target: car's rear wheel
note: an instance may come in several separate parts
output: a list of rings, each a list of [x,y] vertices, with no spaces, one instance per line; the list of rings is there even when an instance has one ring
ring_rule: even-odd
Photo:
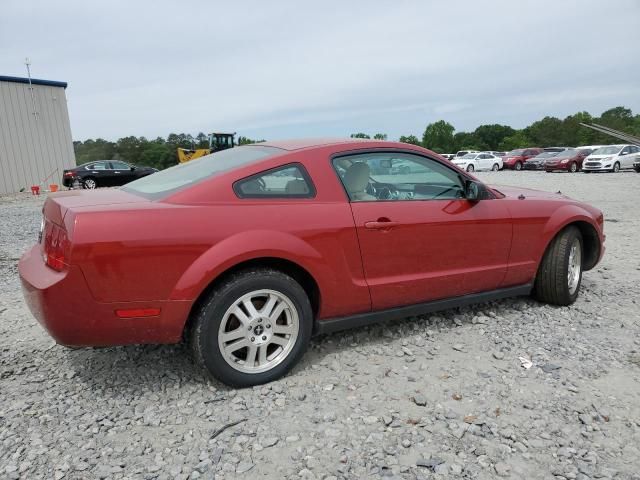
[[[499,171],[499,166],[496,162],[492,167],[492,171]]]
[[[466,169],[467,172],[474,172],[474,165],[470,164],[469,164]]]
[[[613,167],[613,171],[614,173],[618,173],[620,170],[620,164],[619,162],[615,162]]]
[[[535,281],[534,296],[539,300],[546,303],[565,306],[574,303],[578,295],[582,277],[583,242],[581,233],[575,226],[569,226],[560,232],[552,241],[544,255]]]
[[[578,171],[578,167],[576,162],[572,162],[570,166],[569,171],[572,173],[576,173]]]
[[[518,171],[522,170],[522,163],[519,161],[515,163],[514,168],[514,169]]]
[[[286,374],[297,362],[306,350],[311,335],[313,315],[309,299],[303,288],[293,279],[280,271],[269,269],[252,269],[239,272],[229,277],[212,291],[197,313],[190,334],[191,345],[196,361],[207,369],[217,380],[234,387],[247,387],[272,381]]]
[[[97,181],[93,178],[89,177],[90,178],[85,178],[83,181],[83,188],[88,189],[94,189],[98,187],[98,185]]]

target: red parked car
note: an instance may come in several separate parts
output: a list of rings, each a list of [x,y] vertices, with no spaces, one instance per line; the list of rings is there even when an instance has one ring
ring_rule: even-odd
[[[603,214],[597,209],[556,193],[488,186],[431,151],[404,143],[373,141],[296,141],[257,144],[230,149],[161,171],[117,189],[68,191],[52,195],[45,201],[40,239],[20,260],[19,270],[27,303],[36,318],[60,345],[85,346],[189,342],[196,358],[213,376],[233,386],[249,386],[271,381],[285,374],[301,357],[312,335],[517,295],[533,294],[540,301],[566,306],[576,301],[583,272],[593,268],[604,254]]]
[[[584,159],[593,152],[593,149],[575,149],[571,148],[563,151],[553,157],[546,160],[544,164],[544,169],[548,172],[560,170],[568,171],[574,173],[581,170]]]
[[[513,150],[507,153],[503,158],[503,168],[507,169],[522,170],[524,163],[529,159],[534,157],[538,155],[544,151],[544,149],[535,147],[533,148],[519,149]]]

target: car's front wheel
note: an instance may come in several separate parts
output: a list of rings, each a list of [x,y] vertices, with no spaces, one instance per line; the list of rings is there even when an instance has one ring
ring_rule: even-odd
[[[467,172],[474,172],[475,169],[473,164],[469,164],[466,169]]]
[[[552,241],[544,255],[537,274],[534,287],[534,296],[539,300],[546,303],[565,306],[574,303],[577,298],[582,278],[583,241],[580,231],[575,226],[569,226],[560,232]]]
[[[613,167],[613,171],[614,173],[618,173],[620,170],[620,164],[619,162],[615,162]]]
[[[218,380],[233,387],[248,387],[272,381],[286,374],[298,361],[305,352],[311,335],[313,315],[309,299],[303,288],[294,279],[279,271],[265,268],[245,270],[230,276],[214,289],[196,314],[190,334],[191,345],[196,361],[203,366]]]
[[[499,171],[499,166],[496,162],[492,167],[492,171]]]
[[[522,170],[523,164],[519,161],[515,163],[514,168],[514,169],[518,171]]]
[[[572,173],[576,173],[578,171],[578,167],[576,162],[572,162],[570,166],[569,171]]]

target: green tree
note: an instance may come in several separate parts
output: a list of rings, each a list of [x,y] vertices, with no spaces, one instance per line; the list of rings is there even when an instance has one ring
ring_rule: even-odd
[[[523,131],[516,131],[514,134],[508,137],[505,137],[499,146],[499,150],[508,151],[520,148],[531,146],[531,141]]]
[[[541,120],[535,122],[525,129],[525,133],[534,144],[530,146],[548,147],[546,146],[559,146],[563,144],[564,137],[563,133],[563,124],[561,120],[555,117],[546,116]]]
[[[424,131],[422,144],[427,148],[442,153],[447,153],[453,151],[454,145],[454,139],[453,134],[455,130],[453,126],[444,120],[439,120],[439,121],[429,124]]]
[[[488,125],[479,125],[474,132],[478,144],[482,150],[497,150],[500,144],[505,138],[514,134],[515,130],[509,126],[496,124],[492,124]]]
[[[376,133],[373,137],[374,139],[379,140],[387,140],[387,134],[380,133]]]
[[[250,139],[250,138],[243,136],[239,136],[237,142],[238,145],[242,145],[258,143],[264,142],[267,141],[263,139],[259,140]]]
[[[419,139],[414,135],[410,135],[408,136],[401,136],[399,139],[400,142],[415,145],[421,145],[421,143]]]
[[[480,150],[479,141],[474,133],[466,132],[459,132],[454,135],[452,150],[448,151],[444,151],[441,153],[454,153],[461,150]]]

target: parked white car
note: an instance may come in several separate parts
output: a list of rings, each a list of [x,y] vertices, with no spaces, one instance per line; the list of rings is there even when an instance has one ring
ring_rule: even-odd
[[[640,147],[633,145],[611,145],[604,146],[596,150],[585,159],[582,166],[582,172],[589,173],[595,171],[608,171],[617,172],[622,169],[632,169],[635,161],[640,159]]]
[[[455,155],[454,159],[457,158],[459,158],[471,153],[479,153],[478,151],[472,150],[461,150],[463,151],[458,151]]]
[[[461,157],[454,158],[452,163],[461,168],[469,172],[484,170],[490,170],[497,171],[503,168],[502,158],[499,157],[487,152],[479,152],[477,153],[469,153]]]

